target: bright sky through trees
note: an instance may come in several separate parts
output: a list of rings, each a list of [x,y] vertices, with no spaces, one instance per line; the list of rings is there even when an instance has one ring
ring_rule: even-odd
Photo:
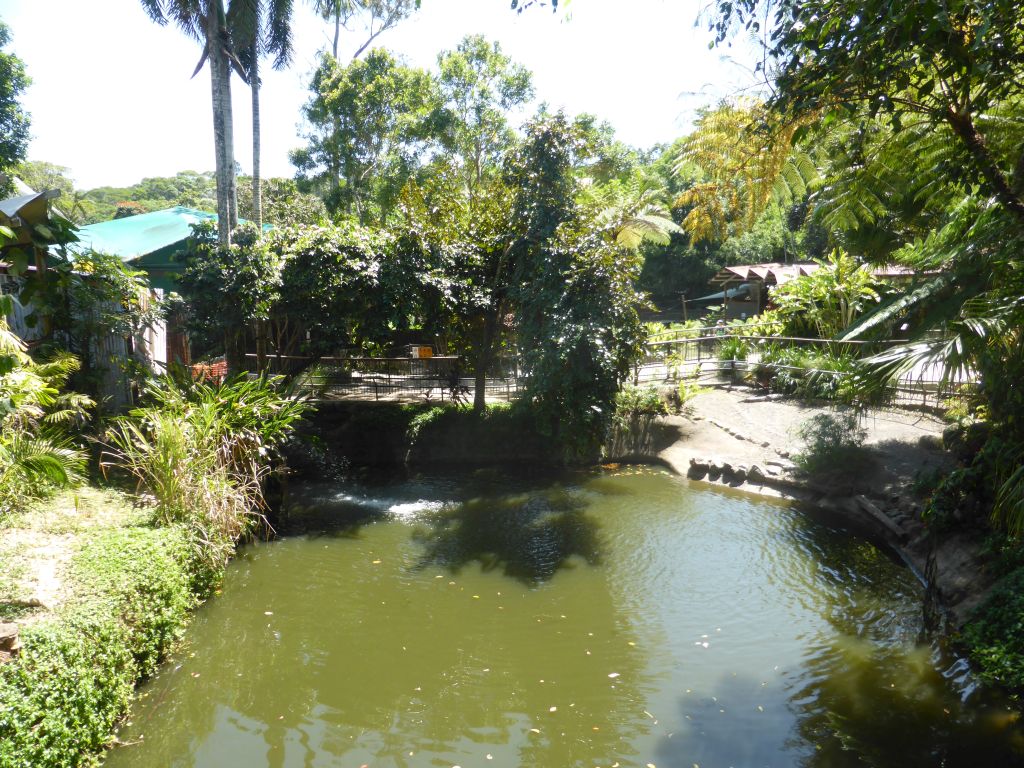
[[[208,73],[189,79],[199,56],[199,45],[174,30],[152,24],[137,0],[47,0],[0,0],[0,16],[12,29],[11,49],[23,59],[33,82],[23,101],[33,120],[29,158],[69,166],[79,188],[132,183],[145,176],[170,175],[183,169],[208,170],[214,166]],[[721,50],[709,51],[710,32],[695,24],[702,0],[577,0],[569,5],[570,18],[539,8],[517,17],[507,0],[424,0],[421,12],[377,41],[404,56],[410,64],[434,68],[438,51],[453,48],[467,33],[481,33],[500,42],[507,54],[534,71],[537,101],[574,112],[591,112],[611,122],[622,140],[640,147],[673,140],[688,129],[695,109],[750,85],[754,77],[737,63],[723,60]],[[298,145],[297,126],[318,50],[329,47],[331,28],[312,14],[309,3],[297,2],[295,65],[284,73],[265,71],[263,93],[263,176],[293,176],[287,153]],[[245,173],[250,170],[248,92],[238,78],[233,80],[237,158]],[[346,57],[356,48],[358,33],[350,33],[340,46]]]

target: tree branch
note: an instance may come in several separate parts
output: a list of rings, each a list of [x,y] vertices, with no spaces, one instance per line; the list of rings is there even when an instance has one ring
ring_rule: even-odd
[[[1024,200],[1011,185],[1008,179],[993,159],[983,136],[977,129],[970,114],[957,112],[950,108],[945,112],[945,119],[957,136],[964,144],[967,150],[998,200],[1020,219],[1024,221]],[[1022,167],[1024,156],[1018,164],[1018,169]],[[1016,182],[1021,181],[1015,177]]]

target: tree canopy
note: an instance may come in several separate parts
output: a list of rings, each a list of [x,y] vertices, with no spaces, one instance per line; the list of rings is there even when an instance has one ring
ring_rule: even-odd
[[[0,174],[7,174],[24,158],[29,138],[30,118],[21,105],[19,99],[30,83],[23,62],[14,54],[3,50],[10,42],[10,29],[0,20]]]

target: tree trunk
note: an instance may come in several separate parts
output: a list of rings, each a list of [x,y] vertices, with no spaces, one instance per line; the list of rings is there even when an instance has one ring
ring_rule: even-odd
[[[481,413],[486,409],[486,385],[487,373],[493,357],[493,348],[501,312],[496,312],[485,317],[482,325],[481,342],[476,359],[474,371],[474,412]]]
[[[215,145],[215,169],[217,192],[218,233],[220,245],[225,247],[230,245],[231,232],[237,222],[237,203],[233,146],[233,127],[230,91],[230,72],[225,39],[226,33],[224,13],[221,0],[215,0],[206,17],[206,39],[211,72],[212,103]]]
[[[335,5],[335,27],[332,52],[335,60],[337,61],[339,45],[341,22],[340,23],[341,10],[340,3]]]
[[[1024,220],[1024,201],[1011,186],[1010,182],[994,160],[983,135],[978,131],[970,114],[957,112],[950,107],[945,114],[946,120],[956,135],[960,138],[997,199],[1019,219]]]
[[[261,133],[260,110],[260,87],[258,63],[259,51],[258,39],[252,45],[252,60],[250,74],[250,82],[252,102],[252,130],[253,134],[252,173],[253,220],[261,233],[263,222],[260,165],[261,161]]]

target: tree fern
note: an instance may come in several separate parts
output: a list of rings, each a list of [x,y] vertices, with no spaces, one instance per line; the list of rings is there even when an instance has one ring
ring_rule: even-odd
[[[724,240],[728,235],[749,230],[772,202],[786,207],[803,198],[818,181],[817,168],[811,157],[795,141],[799,129],[812,121],[781,122],[775,119],[756,101],[742,100],[735,102],[726,102],[700,116],[693,132],[683,140],[674,170],[679,177],[697,167],[703,178],[683,192],[675,202],[675,206],[689,209],[682,225],[694,241],[707,240]]]

